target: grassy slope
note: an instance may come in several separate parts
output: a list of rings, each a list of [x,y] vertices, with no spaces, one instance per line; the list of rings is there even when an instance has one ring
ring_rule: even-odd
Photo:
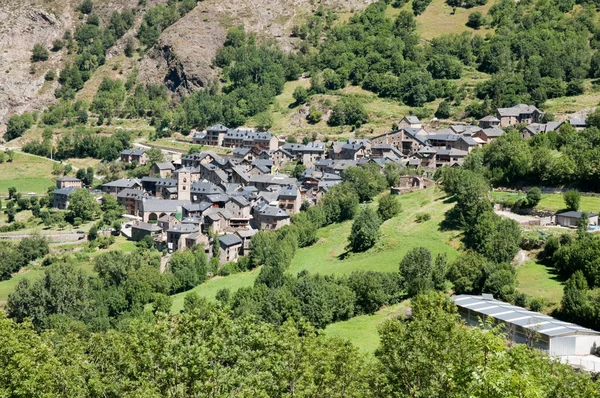
[[[530,261],[517,268],[518,291],[522,292],[530,296],[542,298],[552,307],[560,304],[563,294],[563,284],[552,271],[552,269],[534,261]]]
[[[10,279],[2,281],[0,281],[0,303],[4,302],[8,299],[8,295],[13,292],[20,280],[27,279],[34,280],[38,279],[43,276],[44,272],[42,268],[38,266],[29,266],[24,269],[19,273],[14,276]]]
[[[238,290],[239,288],[252,286],[259,272],[259,268],[248,272],[240,273],[225,277],[216,277],[201,285],[189,291],[180,293],[172,296],[173,301],[172,312],[178,312],[183,309],[184,297],[191,292],[195,292],[201,296],[210,299],[214,299],[216,294],[220,289],[227,288],[231,290],[232,292]]]
[[[45,193],[50,186],[54,184],[52,173],[53,162],[47,159],[29,155],[23,153],[15,152],[14,159],[11,163],[5,162],[0,165],[0,195],[4,196],[8,194],[8,189],[13,186],[17,188],[19,192],[24,193],[34,192],[37,193]]]
[[[383,308],[376,313],[371,315],[363,315],[355,317],[349,320],[328,325],[325,330],[325,335],[338,337],[349,341],[363,352],[368,353],[373,353],[379,344],[378,326],[386,320],[397,317],[402,315],[409,305],[409,301],[405,301],[392,306]]]
[[[469,9],[457,7],[454,16],[452,13],[452,7],[448,6],[444,0],[433,0],[429,5],[423,14],[417,17],[417,29],[422,39],[428,40],[446,34],[459,34],[465,31],[474,32],[472,33],[484,35],[491,31],[484,28],[478,30],[474,30],[466,26],[469,14],[479,10],[485,16],[495,1],[489,0],[486,5],[474,7]],[[411,3],[404,7],[412,7]]]
[[[400,196],[397,199],[402,203],[403,211],[400,215],[384,223],[381,229],[383,235],[376,247],[363,253],[344,256],[345,248],[351,225],[350,221],[325,227],[318,232],[319,240],[315,245],[298,250],[289,270],[293,275],[305,269],[313,273],[342,275],[359,270],[371,270],[387,272],[396,272],[403,256],[409,249],[419,246],[427,247],[435,254],[442,252],[447,253],[451,260],[459,253],[450,244],[456,232],[444,232],[439,230],[439,224],[444,217],[444,213],[453,205],[444,202],[442,193],[435,188]],[[213,298],[219,289],[228,288],[233,291],[243,286],[251,286],[258,273],[257,269],[251,272],[236,274],[227,277],[216,279],[192,289],[203,297]],[[429,212],[432,217],[430,221],[419,224],[414,221],[415,214],[421,212]],[[185,292],[174,296],[173,310],[176,311],[182,307]]]
[[[565,206],[562,194],[543,194],[540,203],[535,207],[538,209],[554,211],[564,210]],[[581,196],[581,210],[596,213],[600,212],[600,197],[594,196]],[[511,196],[515,196],[520,194],[508,192],[493,192],[492,197],[497,201],[502,200]]]

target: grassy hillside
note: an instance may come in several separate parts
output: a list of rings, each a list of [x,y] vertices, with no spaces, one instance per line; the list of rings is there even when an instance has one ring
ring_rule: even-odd
[[[542,194],[542,199],[535,209],[554,211],[558,211],[566,208],[562,194]],[[600,197],[596,196],[581,196],[580,210],[584,211],[597,213],[600,212]],[[524,196],[524,194],[509,192],[500,192],[492,192],[492,196],[495,201],[502,201],[511,197]]]
[[[563,295],[563,282],[555,274],[551,268],[534,261],[530,261],[517,268],[518,291],[537,298],[543,298],[550,307],[559,305]]]
[[[447,253],[450,260],[458,255],[455,245],[456,231],[440,231],[440,223],[444,217],[444,213],[452,207],[452,203],[446,203],[442,192],[434,188],[397,197],[404,209],[400,215],[384,223],[381,228],[382,237],[376,246],[364,253],[348,254],[345,249],[352,222],[350,221],[329,226],[318,231],[319,240],[315,245],[298,250],[288,272],[295,274],[305,269],[313,273],[340,275],[362,270],[369,270],[387,272],[397,272],[402,258],[410,248],[421,246],[427,247],[435,255],[439,253]],[[199,295],[213,299],[218,289],[227,288],[234,291],[241,287],[251,285],[258,274],[258,269],[254,271],[231,275],[223,278],[216,278],[193,289]],[[173,310],[177,311],[183,307],[183,299],[187,292],[173,296]],[[431,220],[421,223],[415,223],[415,214],[427,211],[431,216]]]
[[[366,315],[358,316],[346,321],[334,323],[329,325],[325,328],[325,334],[329,336],[335,336],[349,341],[363,352],[372,354],[379,345],[378,326],[386,320],[401,316],[409,306],[409,300],[381,309],[373,315]]]
[[[19,192],[26,193],[32,192],[37,193],[45,193],[50,185],[54,184],[52,172],[53,161],[46,159],[22,153],[15,152],[13,162],[5,162],[0,165],[0,196],[4,196],[8,194],[8,189],[13,186],[17,188]]]

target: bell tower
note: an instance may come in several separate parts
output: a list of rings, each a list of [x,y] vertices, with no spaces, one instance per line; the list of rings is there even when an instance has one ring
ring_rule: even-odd
[[[190,200],[191,196],[190,189],[191,191],[191,172],[189,168],[184,168],[177,171],[177,176],[178,184],[177,186],[178,200]]]

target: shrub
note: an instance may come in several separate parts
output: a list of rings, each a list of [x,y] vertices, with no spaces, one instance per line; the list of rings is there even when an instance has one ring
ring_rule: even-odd
[[[563,198],[566,206],[568,210],[573,211],[578,211],[580,207],[580,204],[581,196],[578,190],[568,190],[563,194]]]
[[[541,200],[541,191],[539,188],[535,187],[530,189],[527,193],[526,200],[527,198],[527,205],[530,207],[534,207],[538,205]]]
[[[432,218],[431,217],[430,213],[418,213],[415,218],[416,222],[420,223],[428,221]]]
[[[395,196],[388,193],[382,197],[379,201],[378,210],[377,209],[378,214],[383,221],[390,219],[397,215],[401,212],[401,205]]]
[[[36,62],[45,61],[49,58],[49,53],[47,49],[41,44],[40,43],[36,43],[33,48],[31,60],[31,62]]]
[[[485,18],[481,12],[477,11],[475,11],[469,15],[466,25],[474,29],[478,29],[484,24],[485,20]]]
[[[307,121],[311,124],[317,124],[321,119],[323,115],[323,113],[315,108],[316,107],[312,106],[309,108],[309,112],[307,116]]]
[[[47,81],[51,81],[55,80],[56,76],[55,72],[53,70],[49,70],[45,75],[45,80]]]

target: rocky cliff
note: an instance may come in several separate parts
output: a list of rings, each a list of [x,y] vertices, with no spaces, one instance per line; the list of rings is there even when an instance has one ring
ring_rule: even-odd
[[[211,63],[219,47],[223,45],[228,27],[243,24],[248,31],[257,33],[260,37],[277,40],[283,48],[288,50],[294,48],[294,39],[289,36],[292,26],[302,23],[319,5],[341,12],[348,12],[365,7],[374,0],[228,0],[206,0],[162,33],[155,47],[147,52],[139,64],[139,81],[165,84],[175,94],[184,95],[207,85],[217,77],[218,72],[211,67]],[[0,45],[2,49],[0,60],[0,122],[6,120],[9,114],[41,109],[56,101],[54,91],[59,82],[45,81],[44,76],[51,69],[57,73],[73,57],[65,50],[50,53],[49,60],[32,64],[30,60],[34,43],[43,43],[49,50],[54,40],[62,38],[66,30],[74,31],[82,16],[76,9],[81,0],[0,0]],[[107,21],[112,12],[138,7],[138,0],[95,0],[94,11],[102,21]],[[149,0],[145,6],[138,9],[136,15],[139,22],[147,8],[167,0]],[[108,51],[108,57],[122,51],[118,46]]]

